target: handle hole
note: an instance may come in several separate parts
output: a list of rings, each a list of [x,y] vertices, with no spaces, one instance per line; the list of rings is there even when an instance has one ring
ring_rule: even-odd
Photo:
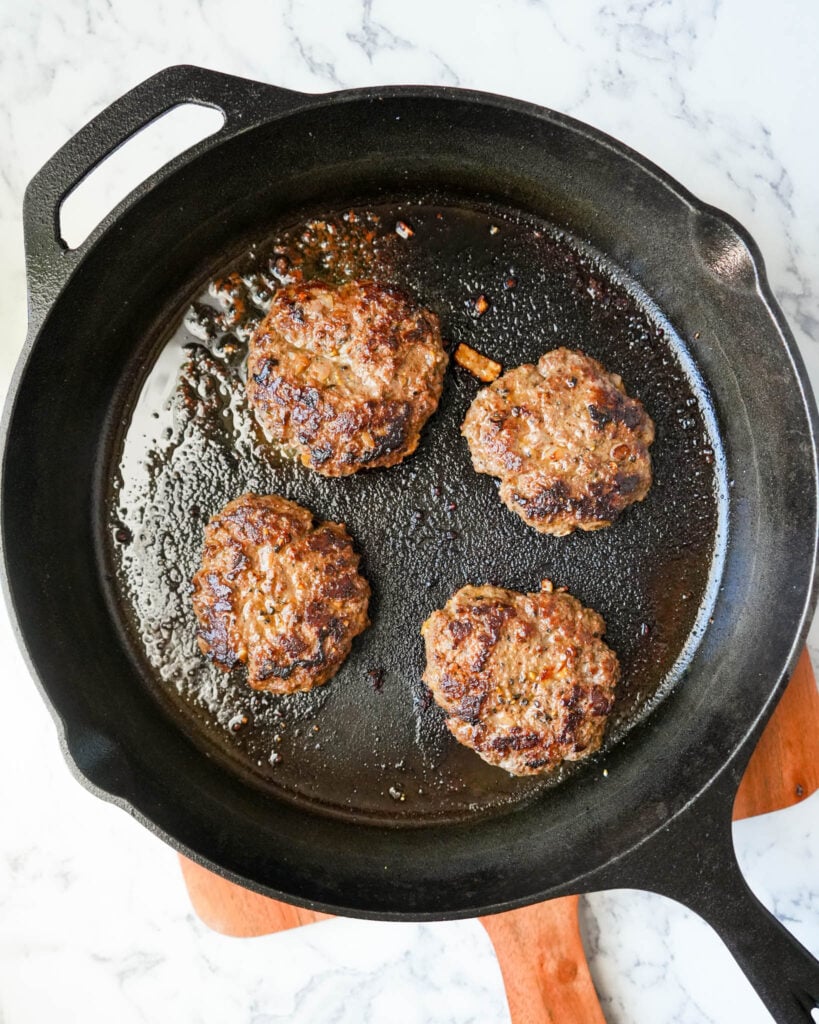
[[[156,118],[132,136],[81,180],[62,201],[59,211],[59,231],[63,243],[69,250],[79,247],[107,214],[143,181],[185,150],[220,130],[225,120],[223,113],[213,108],[191,103],[184,103],[173,108]]]

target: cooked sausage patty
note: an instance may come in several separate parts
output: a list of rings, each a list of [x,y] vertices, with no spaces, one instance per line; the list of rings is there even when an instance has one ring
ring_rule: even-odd
[[[433,613],[422,626],[428,660],[423,679],[446,714],[446,726],[459,742],[474,749],[485,761],[519,776],[546,772],[566,760],[577,760],[594,752],[600,745],[619,675],[618,658],[601,639],[606,627],[602,617],[565,592],[555,592],[547,579],[539,593],[525,594],[489,585],[463,587],[452,596],[443,609]]]
[[[421,428],[438,405],[447,361],[436,314],[414,305],[402,291],[370,281],[355,281],[336,287],[319,282],[292,284],[277,291],[270,310],[249,343],[247,396],[262,427],[270,439],[296,448],[304,464],[327,476],[345,476],[366,467],[388,467],[400,462],[417,448]]]
[[[646,497],[652,481],[651,461],[648,449],[654,438],[654,426],[639,400],[627,396],[621,378],[581,352],[560,348],[542,355],[537,365],[525,364],[507,372],[476,395],[461,428],[468,442],[475,471],[500,477],[499,494],[504,503],[538,531],[558,536],[567,535],[576,529],[595,530],[612,524],[629,505]]]
[[[358,572],[359,558],[343,525],[331,522],[317,523],[309,511],[276,495],[262,496],[248,493],[228,503],[206,526],[202,567],[193,578],[193,605],[200,626],[197,635],[200,648],[219,668],[228,671],[241,662],[247,662],[250,687],[280,694],[309,689],[329,681],[349,654],[353,639],[366,628],[370,586]]]

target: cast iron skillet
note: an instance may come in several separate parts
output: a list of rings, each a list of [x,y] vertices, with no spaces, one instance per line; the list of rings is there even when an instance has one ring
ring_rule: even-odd
[[[55,719],[71,769],[90,790],[124,808],[176,848],[234,881],[282,899],[346,915],[388,919],[439,919],[485,914],[572,892],[631,886],[664,893],[691,906],[717,929],[778,1021],[805,1022],[819,997],[818,964],[756,900],[738,871],[731,840],[731,804],[746,762],[795,662],[813,609],[817,521],[816,411],[797,348],[767,285],[757,246],[734,221],[699,202],[651,163],[599,132],[548,110],[499,97],[447,89],[393,87],[308,96],[192,68],[176,66],[150,79],[115,103],[69,141],[31,182],[24,203],[31,328],[5,411],[2,531],[7,595],[21,645]],[[279,212],[351,197],[398,194],[411,188],[488,197],[540,216],[607,256],[661,308],[705,381],[729,485],[720,498],[725,530],[709,623],[673,692],[602,759],[511,810],[418,824],[326,814],[305,802],[281,800],[196,744],[150,690],[113,595],[103,511],[112,461],[132,399],[155,354],[160,328],[195,292],[214,260]],[[75,184],[114,148],[163,111],[187,100],[225,112],[226,126],[141,185],[77,250],[68,250],[58,236],[58,205]]]

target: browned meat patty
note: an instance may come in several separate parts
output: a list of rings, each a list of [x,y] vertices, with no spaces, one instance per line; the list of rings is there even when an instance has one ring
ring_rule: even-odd
[[[525,364],[507,372],[476,395],[461,428],[468,442],[475,471],[500,477],[499,494],[504,503],[538,531],[561,537],[577,529],[595,530],[612,524],[631,503],[644,500],[652,481],[651,461],[648,449],[654,438],[654,425],[639,401],[626,395],[621,378],[581,352],[560,348],[542,355],[537,365]]]
[[[447,361],[436,314],[414,305],[402,291],[370,281],[354,281],[338,287],[316,282],[290,285],[276,292],[270,311],[249,342],[247,395],[259,422],[270,439],[296,448],[304,464],[327,476],[344,476],[365,468],[396,465],[417,448],[421,428],[438,405]]]
[[[619,660],[601,638],[606,628],[603,618],[567,593],[554,590],[546,580],[540,593],[524,594],[490,585],[462,587],[441,610],[434,612],[422,626],[428,660],[423,680],[447,715],[446,726],[459,742],[474,749],[484,760],[519,776],[537,774],[557,767],[563,761],[584,758],[599,748],[619,677]]]
[[[371,587],[358,571],[359,558],[343,525],[331,522],[317,523],[309,511],[276,495],[262,496],[248,493],[232,501],[206,525],[202,567],[193,578],[193,605],[200,627],[197,635],[200,648],[219,668],[228,671],[241,662],[247,662],[250,687],[280,694],[310,689],[331,679],[349,654],[353,639],[369,625],[367,611]]]

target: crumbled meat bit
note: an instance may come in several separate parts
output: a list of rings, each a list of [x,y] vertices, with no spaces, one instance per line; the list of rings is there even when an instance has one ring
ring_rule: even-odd
[[[396,221],[395,232],[403,239],[408,239],[414,235],[414,231],[409,224],[402,220]]]
[[[486,383],[496,380],[502,371],[502,366],[498,363],[467,345],[460,343],[457,348],[453,357],[456,364],[467,370],[480,380]]]
[[[382,668],[375,668],[367,670],[367,675],[375,692],[380,692],[383,688],[385,677],[385,670]]]

